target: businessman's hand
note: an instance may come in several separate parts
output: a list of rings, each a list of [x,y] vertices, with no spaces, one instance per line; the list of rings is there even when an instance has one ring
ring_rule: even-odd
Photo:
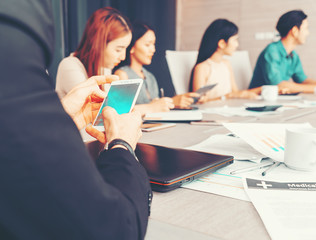
[[[112,75],[110,76],[94,76],[74,87],[61,101],[64,108],[67,113],[71,116],[79,130],[83,128],[88,124],[91,123],[96,116],[103,100],[107,94],[98,87],[106,83],[110,83],[115,80],[118,80],[118,76]]]
[[[109,107],[104,107],[102,114],[104,120],[104,124],[105,132],[101,132],[89,125],[86,129],[87,133],[96,138],[103,143],[110,142],[114,139],[119,138],[124,140],[131,145],[134,150],[137,143],[142,134],[141,129],[142,120],[140,113],[136,111],[131,113],[119,115],[113,108]]]

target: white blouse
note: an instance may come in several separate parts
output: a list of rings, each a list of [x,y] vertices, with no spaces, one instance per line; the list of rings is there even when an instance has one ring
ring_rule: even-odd
[[[212,99],[215,98],[220,97],[232,92],[231,77],[231,73],[227,65],[224,61],[218,63],[211,60],[212,59],[208,59],[206,60],[210,68],[210,75],[208,78],[206,85],[217,83],[217,84],[212,90],[207,93],[207,97]]]
[[[57,92],[60,99],[64,97],[70,90],[80,83],[88,79],[88,76],[85,68],[81,61],[76,57],[74,57],[72,53],[71,55],[63,59],[60,63],[58,67],[56,81],[56,92]]]

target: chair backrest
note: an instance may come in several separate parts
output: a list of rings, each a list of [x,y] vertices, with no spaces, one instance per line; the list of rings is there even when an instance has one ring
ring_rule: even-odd
[[[198,51],[180,51],[166,50],[166,58],[168,66],[174,87],[177,94],[182,94],[188,92],[189,88],[189,84],[191,72],[195,64],[197,59]],[[249,55],[248,51],[242,50],[244,51],[237,51],[231,56],[225,56],[231,63],[233,70],[237,86],[240,90],[247,89],[249,85],[252,75],[252,70],[250,62]]]
[[[180,51],[166,50],[166,58],[169,70],[172,80],[176,93],[177,94],[182,94],[188,92],[189,88],[189,84],[191,72],[194,65],[195,65],[198,53],[198,51]]]
[[[248,89],[249,84],[252,76],[252,70],[248,51],[242,50],[244,51],[237,51],[231,56],[225,56],[231,63],[233,70],[237,86],[240,90]]]

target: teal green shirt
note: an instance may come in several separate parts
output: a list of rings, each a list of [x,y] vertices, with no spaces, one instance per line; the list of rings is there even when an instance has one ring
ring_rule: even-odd
[[[271,43],[263,50],[258,59],[256,65],[252,79],[249,88],[259,87],[263,85],[276,85],[285,80],[289,80],[292,78],[294,82],[301,83],[307,78],[303,70],[301,62],[297,53],[293,51],[288,55],[281,41]]]

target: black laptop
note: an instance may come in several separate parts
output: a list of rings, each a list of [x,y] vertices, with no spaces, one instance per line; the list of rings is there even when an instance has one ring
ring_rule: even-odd
[[[175,189],[181,186],[182,184],[190,182],[197,178],[233,163],[233,157],[231,156],[213,154],[183,149],[171,148],[148,144],[138,143],[135,152],[140,162],[146,170],[149,177],[152,188],[154,191],[165,192]]]

